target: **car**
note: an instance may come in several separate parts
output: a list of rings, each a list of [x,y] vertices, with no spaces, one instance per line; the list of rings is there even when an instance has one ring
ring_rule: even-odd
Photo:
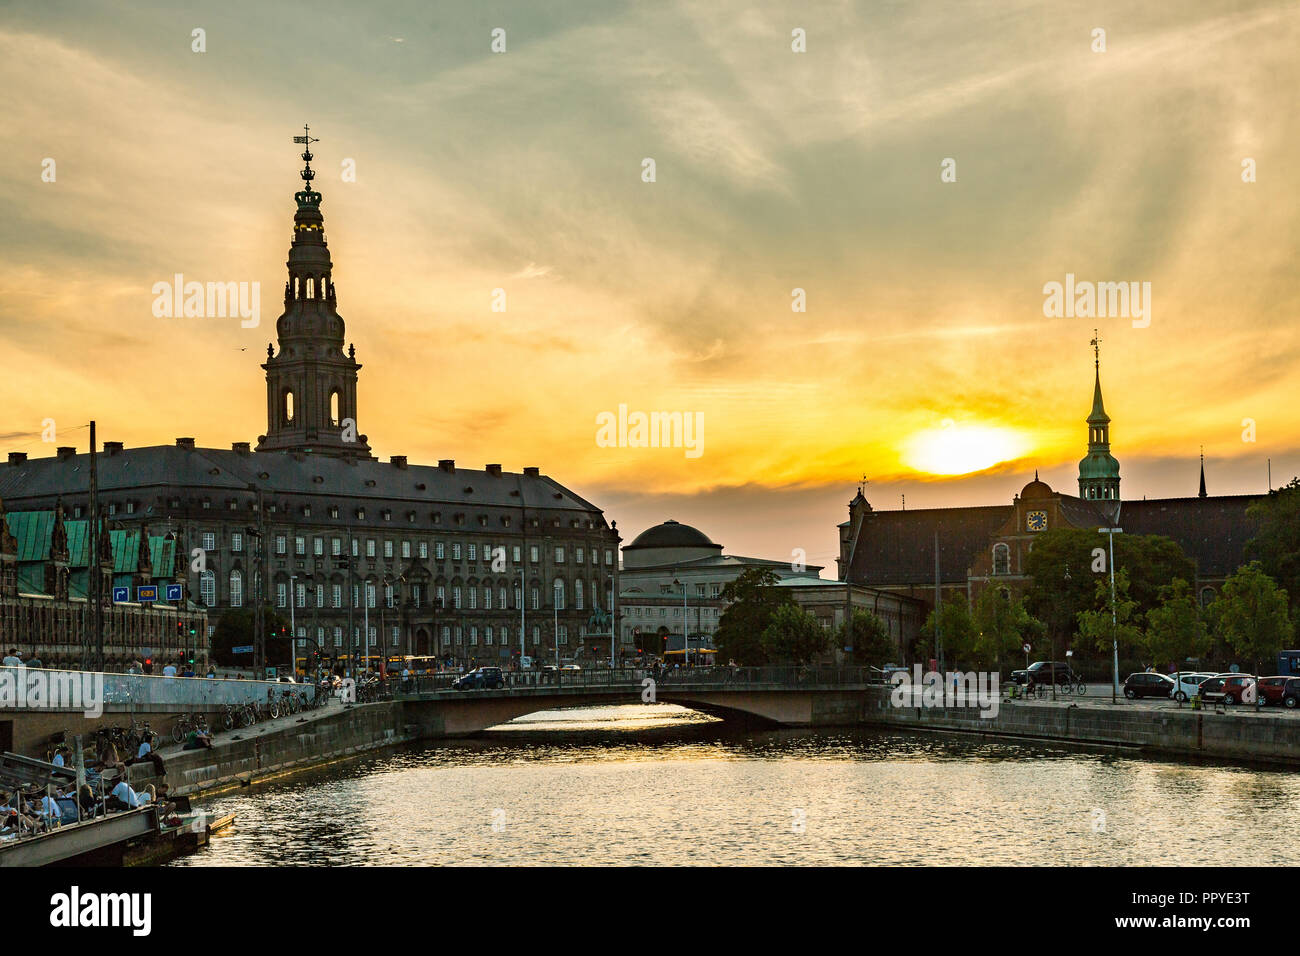
[[[1279,704],[1283,702],[1287,684],[1296,679],[1287,675],[1278,675],[1259,678],[1256,685],[1258,700],[1261,705]]]
[[[561,668],[562,671],[568,672],[572,672],[581,671],[582,669],[579,665],[570,663],[568,664],[564,664]]]
[[[1200,685],[1200,695],[1205,702],[1221,702],[1225,704],[1246,703],[1253,703],[1255,698],[1255,676],[1246,674],[1225,673],[1211,678]]]
[[[1124,684],[1123,692],[1125,697],[1131,700],[1146,697],[1170,697],[1174,691],[1175,683],[1172,678],[1165,675],[1153,672],[1141,672],[1128,675]]]
[[[1059,685],[1075,682],[1075,675],[1067,662],[1038,661],[1030,665],[1026,672],[1027,678],[1036,684],[1043,684],[1050,685],[1054,682]]]
[[[1215,675],[1207,673],[1193,672],[1181,672],[1174,676],[1175,685],[1171,690],[1171,697],[1180,702],[1185,702],[1191,697],[1198,695],[1200,685]]]
[[[1294,677],[1289,677],[1283,689],[1281,697],[1281,702],[1287,709],[1293,709],[1300,705],[1300,678]]]
[[[505,684],[504,676],[500,667],[493,666],[476,668],[453,682],[452,688],[456,690],[479,689],[497,689],[504,688]]]

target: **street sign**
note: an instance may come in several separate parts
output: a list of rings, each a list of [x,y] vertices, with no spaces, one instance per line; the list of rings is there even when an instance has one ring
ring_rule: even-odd
[[[158,599],[158,588],[154,585],[148,585],[146,586],[137,586],[136,591],[137,602],[145,603],[156,602]]]
[[[172,603],[181,601],[182,597],[182,585],[178,584],[167,584],[165,588],[166,601]]]
[[[112,597],[113,603],[121,603],[129,601],[129,587],[113,587],[112,592]]]
[[[254,650],[254,645],[243,645],[232,647],[231,652],[237,654],[252,654]]]
[[[1023,649],[1025,653],[1029,653],[1031,650],[1031,645],[1027,643],[1023,645]]]

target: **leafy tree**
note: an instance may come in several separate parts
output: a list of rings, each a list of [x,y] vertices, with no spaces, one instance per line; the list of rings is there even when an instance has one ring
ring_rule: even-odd
[[[1162,590],[1161,603],[1146,614],[1146,625],[1143,644],[1155,665],[1173,664],[1176,670],[1182,670],[1185,659],[1189,657],[1202,657],[1209,649],[1208,634],[1199,605],[1187,582],[1177,577],[1171,584]]]
[[[1000,590],[985,587],[977,599],[972,613],[974,633],[973,647],[975,659],[982,665],[990,665],[999,670],[1003,663],[1016,661],[1024,643],[1037,644],[1045,631],[1045,626],[1025,610],[1023,599],[1013,601],[1003,596]]]
[[[1265,499],[1250,506],[1246,515],[1260,524],[1255,536],[1247,542],[1245,552],[1247,559],[1259,561],[1263,570],[1293,599],[1300,594],[1300,477],[1295,477],[1283,488],[1271,491]],[[1300,635],[1300,601],[1294,601],[1291,609]]]
[[[777,663],[792,663],[805,664],[826,653],[830,647],[830,634],[820,624],[814,615],[805,611],[792,602],[780,605],[773,612],[769,623],[762,633],[760,641],[768,660]]]
[[[896,662],[899,656],[898,645],[891,636],[887,625],[876,615],[864,610],[855,610],[850,619],[842,624],[838,634],[841,647],[852,647],[854,660],[863,665],[879,665]]]
[[[246,654],[235,655],[232,651],[232,647],[254,645],[254,607],[226,609],[218,619],[211,641],[211,659],[222,666],[252,665],[252,655]],[[269,646],[274,647],[272,642],[282,627],[287,629],[290,621],[267,605],[264,610],[264,620]]]
[[[1137,601],[1129,597],[1129,576],[1126,568],[1116,573],[1113,612],[1110,579],[1096,581],[1094,592],[1094,608],[1079,612],[1076,618],[1080,638],[1099,651],[1111,652],[1113,640],[1118,642],[1120,656],[1132,656],[1134,648],[1142,647],[1143,635]]]
[[[943,647],[944,666],[951,667],[959,660],[969,659],[974,651],[976,631],[969,604],[964,594],[959,592],[944,597],[938,610],[937,621],[939,629],[938,636]],[[916,648],[918,656],[925,660],[936,657],[936,612],[932,609],[922,627]]]
[[[788,590],[777,587],[778,577],[772,570],[751,567],[725,586],[721,596],[727,604],[714,635],[714,641],[719,653],[719,659],[732,660],[743,666],[757,666],[766,663],[769,657],[761,639],[778,608],[795,603]]]
[[[1103,579],[1109,591],[1110,540],[1095,530],[1058,528],[1039,534],[1025,561],[1025,571],[1034,580],[1025,597],[1026,610],[1046,624],[1050,635],[1068,643],[1078,627],[1081,613],[1097,610],[1095,585]],[[1160,604],[1160,589],[1179,577],[1188,582],[1195,579],[1195,565],[1176,542],[1164,536],[1120,534],[1114,537],[1114,555],[1117,575],[1125,573],[1129,582],[1127,597],[1135,603],[1134,614],[1139,616]]]
[[[1228,578],[1212,607],[1212,617],[1218,636],[1247,662],[1254,665],[1272,662],[1292,636],[1288,596],[1262,569],[1261,562],[1253,561],[1248,565],[1241,567]]]

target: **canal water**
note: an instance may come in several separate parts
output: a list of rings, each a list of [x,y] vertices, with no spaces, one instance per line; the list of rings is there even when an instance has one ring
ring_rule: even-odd
[[[173,861],[176,866],[232,865],[857,864],[922,865],[1108,865],[1295,864],[1288,832],[1300,809],[1300,773],[1183,762],[1050,746],[870,730],[750,731],[669,705],[631,705],[539,713],[469,739],[407,747],[197,803],[212,814],[236,813],[236,823],[199,853]]]

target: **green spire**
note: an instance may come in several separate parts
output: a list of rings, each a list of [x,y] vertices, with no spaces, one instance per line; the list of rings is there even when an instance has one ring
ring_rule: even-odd
[[[1081,498],[1090,499],[1119,500],[1119,463],[1110,452],[1109,433],[1110,418],[1105,412],[1100,384],[1099,365],[1099,352],[1100,336],[1095,332],[1091,345],[1094,349],[1094,364],[1095,376],[1093,405],[1087,421],[1089,427],[1088,454],[1080,461],[1078,479]]]

